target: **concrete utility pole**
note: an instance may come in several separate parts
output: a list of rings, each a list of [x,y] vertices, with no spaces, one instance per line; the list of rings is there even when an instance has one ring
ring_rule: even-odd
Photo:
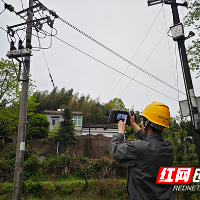
[[[185,83],[185,87],[187,96],[188,103],[190,112],[191,120],[193,124],[193,131],[195,144],[198,157],[199,165],[200,163],[200,130],[195,130],[195,121],[194,116],[199,113],[198,112],[197,105],[194,93],[193,85],[190,72],[187,56],[185,46],[185,42],[184,44],[185,39],[183,38],[177,41],[180,57],[182,68],[183,75]],[[173,17],[174,25],[176,25],[180,23],[179,15],[177,7],[176,0],[171,0],[171,6]]]
[[[26,128],[27,115],[28,95],[29,80],[30,62],[30,56],[29,56],[25,58],[25,64],[23,74],[22,90],[21,95],[20,114],[19,119],[19,123],[17,140],[16,155],[15,170],[14,175],[13,190],[12,199],[15,200],[21,200],[22,192],[23,173],[24,157],[25,146]],[[27,25],[26,38],[26,47],[30,46],[31,42],[32,30],[32,23],[28,23],[28,22],[32,21],[33,15],[33,13],[29,11],[28,14]],[[29,8],[33,6],[33,0],[29,0]]]

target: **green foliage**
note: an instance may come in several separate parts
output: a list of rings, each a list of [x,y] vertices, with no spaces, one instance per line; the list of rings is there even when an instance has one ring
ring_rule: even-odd
[[[50,93],[46,90],[47,91],[39,91],[35,92],[33,96],[36,98],[36,102],[41,104],[37,107],[37,113],[43,113],[44,110],[56,110],[59,108],[63,108],[68,106],[71,101],[73,97],[72,92],[73,94],[73,89],[67,90],[64,89],[66,88],[62,88],[60,91],[56,86]]]
[[[17,66],[18,65],[14,66],[12,62],[7,60],[1,59],[0,64],[0,109],[2,106],[6,106],[6,105],[15,101],[20,98],[20,82],[18,82],[15,70],[16,70]]]
[[[68,145],[74,145],[78,143],[79,141],[75,135],[75,127],[74,123],[72,119],[73,118],[71,110],[68,107],[64,110],[63,115],[63,121],[60,122],[60,127],[57,134],[56,133],[55,140],[57,142],[59,142],[67,146]]]
[[[30,121],[27,133],[27,138],[32,138],[36,139],[41,138],[47,138],[49,133],[49,129],[50,123],[45,115],[41,114],[38,114],[38,113],[32,117]]]
[[[164,138],[164,139],[169,140],[172,144],[174,148],[174,164],[184,162],[192,162],[192,161],[197,159],[197,157],[193,155],[195,154],[196,155],[195,149],[195,145],[188,141],[188,135],[191,135],[192,130],[190,129],[191,127],[191,122],[189,121],[184,121],[182,117],[181,119],[178,115],[176,118],[170,118],[169,128],[164,129],[164,130],[162,134]]]
[[[1,135],[10,136],[14,133],[13,132],[17,131],[18,126],[19,122],[20,103],[19,101],[18,101],[13,101],[11,106],[5,107],[1,107],[0,110],[0,133]],[[31,117],[34,115],[34,112],[38,104],[36,103],[34,98],[30,96],[28,99],[27,116],[27,126],[28,128]]]
[[[73,89],[67,90],[63,88],[59,91],[58,88],[54,88],[50,93],[47,91],[39,91],[35,92],[33,96],[36,98],[36,102],[40,104],[37,108],[37,113],[43,113],[45,109],[46,110],[57,110],[58,108],[62,108],[68,107],[73,111],[80,111],[84,113],[83,123],[89,123],[89,115],[90,117],[90,123],[93,124],[104,124],[108,123],[108,119],[109,113],[111,108],[121,109],[126,110],[125,106],[123,102],[120,98],[115,98],[107,103],[105,104],[100,103],[98,98],[94,100],[88,95],[87,96],[81,95],[78,94],[80,93],[73,93]]]
[[[185,17],[185,25],[188,26],[194,27],[198,33],[198,36],[199,36],[200,36],[200,15],[200,2],[196,0],[189,0],[188,12],[186,16]],[[200,69],[199,65],[200,61],[200,42],[199,37],[194,40],[192,40],[192,44],[188,46],[187,52],[188,54],[188,60],[190,64],[192,70],[197,70],[198,72],[198,78],[200,75]]]
[[[114,98],[114,99],[109,101],[109,102],[112,106],[113,109],[126,110],[127,110],[125,107],[125,105],[121,99],[122,98]]]
[[[125,137],[129,139],[130,140],[138,140],[139,139],[136,133],[132,127],[127,125],[126,124],[126,128]],[[137,125],[141,128],[142,128],[141,125],[141,123],[140,123]]]
[[[38,172],[40,165],[39,160],[36,155],[31,155],[24,163],[24,171],[23,176],[24,180],[27,180],[34,176]]]
[[[58,126],[53,126],[53,128],[51,132],[49,133],[48,138],[54,138],[58,133],[59,128],[60,130],[60,124],[56,125]]]

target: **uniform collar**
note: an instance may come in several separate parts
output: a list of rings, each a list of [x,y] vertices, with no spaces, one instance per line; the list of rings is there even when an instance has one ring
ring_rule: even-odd
[[[163,136],[159,133],[153,133],[145,137],[149,139],[154,138],[158,138],[163,139]]]

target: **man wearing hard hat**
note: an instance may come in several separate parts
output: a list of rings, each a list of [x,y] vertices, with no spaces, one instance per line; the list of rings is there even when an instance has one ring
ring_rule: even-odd
[[[142,121],[141,119],[142,130],[135,122],[135,117],[129,113],[130,119],[130,124],[136,132],[140,140],[134,141],[129,142],[131,143],[123,143],[125,128],[126,130],[126,118],[124,122],[119,121],[118,125],[118,129],[119,133],[114,137],[109,146],[109,150],[112,155],[120,164],[128,166],[127,191],[130,200],[174,200],[174,197],[171,185],[169,184],[156,184],[157,175],[160,167],[168,167],[172,166],[173,160],[173,148],[172,144],[168,141],[164,140],[161,134],[165,127],[169,127],[168,126],[170,119],[170,114],[168,106],[158,102],[153,102],[146,107],[142,113]]]

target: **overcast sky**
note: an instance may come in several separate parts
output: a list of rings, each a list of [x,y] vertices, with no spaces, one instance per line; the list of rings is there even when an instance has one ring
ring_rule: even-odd
[[[146,0],[56,0],[40,0],[46,7],[55,11],[60,17],[101,43],[141,68],[174,87],[185,93],[181,67],[179,60],[179,54],[174,41],[170,36],[172,32],[166,33],[173,22],[170,5],[157,5],[148,7]],[[171,114],[174,117],[179,109],[179,100],[185,100],[186,96],[167,86],[119,58],[75,30],[58,19],[55,19],[53,34],[57,33],[56,37],[75,47],[75,49],[54,37],[53,36],[51,48],[43,50],[55,85],[60,89],[64,87],[68,90],[72,88],[81,95],[90,95],[92,99],[99,98],[101,103],[106,103],[113,98],[117,97],[122,99],[126,107],[141,111],[150,103],[154,101],[158,101],[164,103],[169,106]],[[51,91],[53,88],[49,75],[47,67],[42,50],[33,52],[31,59],[31,69],[32,79],[36,81],[36,89],[41,91],[46,90]],[[7,10],[0,15],[0,27],[6,29],[6,25],[11,26],[25,21]],[[0,57],[6,59],[6,54],[9,49],[9,45],[6,32],[0,29],[1,46],[0,51]],[[7,4],[12,4],[17,12],[22,10],[22,2],[24,8],[28,8],[28,0],[4,0]],[[200,79],[195,79],[196,73],[191,72],[196,96],[200,96]],[[49,47],[51,37],[47,37],[40,40],[42,47]],[[187,12],[187,8],[179,8],[181,21]],[[19,38],[16,34],[16,47],[20,36],[23,40],[26,34],[22,31],[18,31]],[[32,46],[39,47],[38,38],[33,35]],[[42,27],[46,31],[51,32],[51,29],[47,24]],[[4,8],[4,3],[0,0],[0,13]],[[190,28],[185,28],[185,34],[187,37],[189,30],[195,31]],[[186,46],[193,40],[189,38],[186,42]],[[126,74],[128,76],[122,76],[119,72]]]

